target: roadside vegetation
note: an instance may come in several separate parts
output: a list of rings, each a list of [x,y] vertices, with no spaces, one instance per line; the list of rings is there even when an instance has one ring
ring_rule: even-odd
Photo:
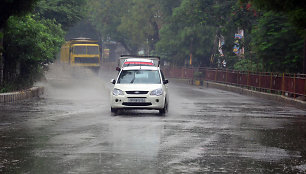
[[[220,67],[220,62],[225,60],[227,68],[239,70],[260,71],[268,71],[292,73],[306,73],[303,70],[303,54],[305,35],[305,28],[306,18],[304,1],[300,0],[287,0],[280,2],[275,0],[271,1],[257,0],[139,0],[88,0],[89,17],[106,42],[110,40],[120,42],[132,53],[136,53],[140,50],[145,50],[146,54],[156,54],[161,56],[163,60],[167,60],[173,64],[184,66]],[[235,34],[239,31],[243,30],[243,37],[240,39],[235,39]],[[235,54],[233,51],[235,45],[239,47],[241,53],[243,48],[244,53]],[[222,46],[222,53],[220,53],[219,41],[224,42]]]
[[[76,0],[72,1],[68,0],[31,0],[27,1],[11,0],[5,0],[0,3],[1,7],[0,32],[0,38],[1,42],[0,47],[1,51],[0,64],[0,69],[4,69],[3,70],[0,76],[0,92],[7,92],[27,88],[32,86],[34,82],[43,78],[44,69],[46,65],[54,61],[62,43],[64,42],[65,31],[67,31],[69,27],[83,18],[85,13],[84,9],[86,1],[80,0]]]
[[[306,8],[303,0],[285,0],[281,2],[274,0],[270,1],[260,0],[120,0],[31,0],[24,1],[14,0],[5,0],[0,3],[0,71],[3,69],[3,76],[0,72],[0,92],[10,91],[29,87],[42,76],[44,65],[54,61],[61,45],[64,41],[65,32],[78,21],[85,19],[91,23],[99,33],[103,44],[112,41],[120,43],[132,54],[136,54],[141,51],[151,55],[160,55],[163,60],[174,65],[184,66],[219,67],[245,71],[257,71],[295,73],[306,73],[305,49],[306,27]],[[234,48],[238,48],[238,52],[234,53]],[[220,63],[226,61],[226,67]]]

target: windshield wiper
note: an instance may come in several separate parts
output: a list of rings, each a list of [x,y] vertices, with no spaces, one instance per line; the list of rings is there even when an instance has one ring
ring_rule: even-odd
[[[134,76],[130,83],[133,83],[135,79],[135,74]]]

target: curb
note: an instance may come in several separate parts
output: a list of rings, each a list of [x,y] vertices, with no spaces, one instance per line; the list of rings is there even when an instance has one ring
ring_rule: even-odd
[[[306,110],[306,101],[299,100],[280,95],[267,93],[262,92],[258,91],[251,90],[244,88],[239,87],[226,84],[216,83],[215,82],[203,81],[199,84],[200,83],[195,83],[194,80],[190,80],[187,82],[191,85],[201,86],[214,88],[222,90],[229,91],[249,96],[262,98],[270,100],[275,101],[282,104],[291,105],[297,108],[304,110]]]
[[[14,102],[15,101],[22,100],[30,98],[37,97],[41,96],[44,92],[44,87],[32,87],[32,88],[22,91],[7,93],[1,93],[0,96],[0,103]]]

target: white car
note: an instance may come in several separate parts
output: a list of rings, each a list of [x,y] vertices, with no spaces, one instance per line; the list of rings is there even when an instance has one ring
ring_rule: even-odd
[[[116,113],[121,109],[140,109],[159,110],[159,113],[162,114],[166,113],[168,108],[168,80],[164,78],[164,77],[159,67],[149,66],[133,66],[131,67],[123,67],[118,75],[117,80],[113,79],[110,82],[114,84],[114,88],[111,92],[110,103],[111,101],[111,112]]]

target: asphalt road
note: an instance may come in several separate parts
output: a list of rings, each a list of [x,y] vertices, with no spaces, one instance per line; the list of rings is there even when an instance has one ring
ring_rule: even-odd
[[[105,173],[152,174],[167,173],[293,173],[306,173],[306,112],[298,109],[258,98],[243,96],[235,93],[209,88],[190,86],[177,80],[170,79],[169,88],[170,97],[169,112],[164,116],[160,116],[157,111],[125,111],[116,116],[112,116],[110,112],[109,99],[110,78],[117,74],[102,72],[98,75],[85,71],[72,71],[68,73],[64,70],[53,67],[47,75],[46,94],[40,98],[21,101],[14,103],[0,104],[0,173],[44,174]]]

